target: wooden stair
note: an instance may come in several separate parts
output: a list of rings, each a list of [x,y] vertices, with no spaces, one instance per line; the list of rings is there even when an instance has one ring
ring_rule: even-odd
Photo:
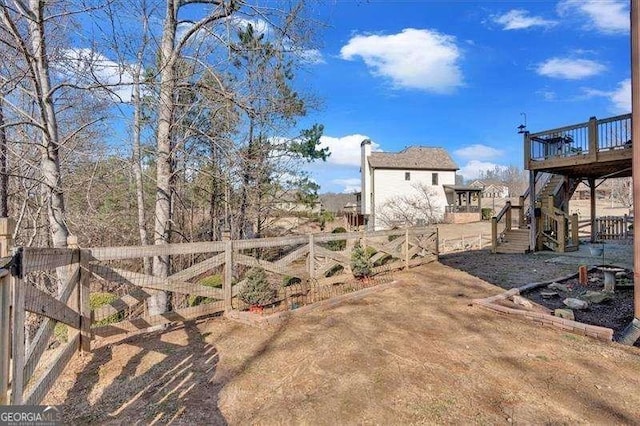
[[[498,246],[497,245],[496,253],[518,253],[522,254],[529,251],[530,240],[529,231],[528,229],[512,229],[504,232],[502,240]]]

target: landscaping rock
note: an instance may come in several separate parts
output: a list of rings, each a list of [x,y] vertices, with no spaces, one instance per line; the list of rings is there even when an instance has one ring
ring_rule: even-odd
[[[576,309],[580,310],[588,308],[588,302],[579,299],[573,298],[567,298],[563,300],[563,304],[567,306],[572,309]]]
[[[570,292],[571,290],[566,285],[555,282],[552,282],[554,283],[548,285],[547,288],[554,290],[558,290],[564,292]]]
[[[512,301],[516,304],[524,307],[528,309],[532,309],[533,305],[530,301],[525,298],[520,296],[515,295],[512,297]]]
[[[622,271],[620,272],[616,272],[615,277],[618,278],[625,278],[626,276],[626,272]]]
[[[612,300],[614,298],[612,292],[600,291],[588,291],[580,297],[583,300],[596,304],[604,303],[604,302]]]
[[[621,289],[632,288],[635,286],[634,285],[633,281],[626,278],[624,278],[617,281],[615,287]]]
[[[601,279],[597,277],[592,277],[588,280],[593,283],[600,281],[599,280]]]
[[[574,321],[575,320],[575,316],[572,310],[570,309],[555,309],[554,314],[557,317]]]
[[[548,299],[559,296],[559,293],[555,291],[542,291],[540,294],[542,298]]]

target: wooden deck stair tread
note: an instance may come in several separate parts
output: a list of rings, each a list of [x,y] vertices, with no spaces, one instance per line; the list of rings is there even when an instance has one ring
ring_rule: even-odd
[[[526,253],[529,249],[529,229],[512,229],[505,232],[504,235],[504,241],[498,245],[496,252],[499,253]]]

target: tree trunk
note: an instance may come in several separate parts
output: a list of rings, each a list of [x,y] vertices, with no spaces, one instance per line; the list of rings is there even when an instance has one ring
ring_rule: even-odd
[[[132,136],[133,136],[132,151],[133,158],[132,165],[135,181],[138,221],[138,228],[140,237],[140,241],[143,246],[148,244],[148,240],[146,226],[146,218],[144,200],[144,192],[141,162],[141,151],[140,142],[142,125],[141,120],[140,74],[140,61],[133,75],[133,92],[132,101],[134,109]],[[143,258],[145,274],[151,274],[151,263],[149,258]]]
[[[6,135],[2,101],[4,100],[0,96],[0,217],[8,217],[8,176],[7,157],[8,151]]]
[[[171,222],[171,185],[172,163],[172,131],[171,127],[175,107],[174,92],[175,87],[174,56],[174,47],[177,24],[177,12],[179,4],[173,0],[167,0],[166,14],[164,23],[159,62],[160,70],[160,86],[158,115],[156,160],[157,164],[154,239],[156,245],[168,244],[170,240]],[[167,308],[167,292],[157,291],[148,301],[149,314],[153,315],[165,312]],[[169,269],[169,255],[155,257],[153,263],[153,275],[159,277],[167,277]]]
[[[46,39],[44,27],[44,10],[45,2],[38,0],[30,0],[29,3],[32,16],[28,21],[29,31],[29,38],[36,67],[35,84],[40,93],[39,100],[42,123],[46,130],[42,134],[41,163],[41,170],[48,195],[47,211],[51,238],[54,247],[66,247],[69,233],[66,222],[64,198],[60,169],[59,150],[59,138],[57,120],[51,90],[51,84],[46,46]]]

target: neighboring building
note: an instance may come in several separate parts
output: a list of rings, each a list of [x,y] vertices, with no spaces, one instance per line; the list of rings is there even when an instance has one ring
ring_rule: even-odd
[[[400,196],[418,196],[420,191],[416,187],[426,187],[432,191],[431,203],[435,207],[439,221],[444,217],[445,207],[456,202],[452,199],[448,201],[444,186],[454,186],[458,167],[444,148],[412,146],[398,153],[378,152],[371,152],[371,141],[366,140],[361,143],[361,192],[359,200],[360,210],[366,221],[368,229],[381,229],[386,226],[381,222],[380,211],[391,200]]]
[[[354,193],[325,193],[318,196],[324,210],[338,215],[346,211],[351,213],[357,202],[357,195]]]
[[[500,183],[487,183],[483,181],[479,180],[475,180],[467,186],[474,188],[478,188],[482,189],[481,198],[507,198],[510,196],[509,191],[509,187],[504,185]]]
[[[484,187],[481,197],[486,198],[509,198],[509,189],[507,186],[499,184],[491,184]]]

